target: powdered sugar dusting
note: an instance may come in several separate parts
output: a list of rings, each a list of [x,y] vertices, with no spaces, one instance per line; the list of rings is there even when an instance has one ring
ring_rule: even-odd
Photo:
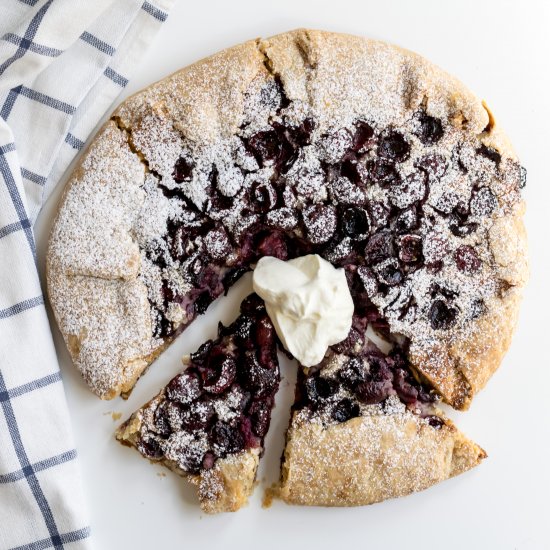
[[[505,245],[516,231],[506,220],[519,212],[522,172],[505,147],[494,129],[483,133],[489,117],[479,102],[459,84],[417,57],[383,44],[350,37],[308,32],[296,34],[282,55],[278,39],[251,46],[242,47],[178,75],[133,98],[118,111],[119,135],[115,162],[102,166],[112,155],[107,146],[90,150],[83,166],[86,182],[66,201],[55,228],[50,255],[55,272],[93,277],[133,279],[150,304],[150,312],[136,333],[145,335],[141,349],[152,351],[194,318],[223,290],[221,282],[230,269],[247,267],[267,249],[292,255],[311,248],[354,273],[358,266],[369,265],[367,297],[389,323],[391,330],[411,340],[414,348],[429,349],[436,345],[448,349],[467,338],[481,316],[499,316],[503,287],[522,283],[523,259],[520,242]],[[57,299],[53,302],[69,334],[84,332],[100,346],[95,320],[81,320]],[[234,87],[225,103],[216,99],[217,89],[207,87],[221,75]],[[393,239],[382,252],[374,250],[370,239],[387,230]],[[244,52],[254,52],[241,68],[244,81],[239,81],[233,60]],[[113,183],[94,190],[100,172],[112,174]],[[296,43],[302,48],[301,63],[288,64]],[[105,363],[112,363],[124,344],[115,344],[115,350],[105,352]],[[87,373],[95,368],[85,353],[78,362]],[[421,251],[402,251],[403,241],[413,247],[420,238]],[[117,182],[133,182],[129,194],[117,189]],[[112,383],[118,387],[125,376],[119,372]],[[101,302],[101,293],[95,292],[91,303]],[[68,302],[76,302],[69,292],[62,294]],[[110,202],[113,215],[96,216],[107,211]],[[58,278],[53,287],[69,284]],[[188,81],[200,73],[201,82]],[[496,338],[488,334],[486,347]],[[365,225],[360,236],[354,227]],[[268,75],[262,62],[273,68]],[[345,213],[346,208],[365,208]]]

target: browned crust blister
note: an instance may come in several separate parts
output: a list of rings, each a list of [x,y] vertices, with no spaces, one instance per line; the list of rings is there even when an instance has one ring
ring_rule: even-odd
[[[423,105],[432,114],[469,133],[482,143],[498,150],[503,159],[517,159],[505,135],[486,105],[454,78],[416,54],[384,43],[351,36],[317,31],[298,30],[264,40],[251,41],[222,52],[175,73],[125,101],[92,142],[69,181],[51,235],[47,261],[48,288],[53,310],[74,362],[95,394],[106,400],[131,390],[137,379],[167,344],[153,339],[145,285],[138,278],[140,263],[139,249],[132,235],[132,225],[143,201],[141,186],[152,161],[138,143],[139,129],[153,122],[169,140],[211,141],[234,134],[241,125],[245,92],[254,80],[279,76],[288,99],[307,103],[317,115],[321,131],[344,126],[366,112],[384,125],[398,124],[406,115]],[[356,419],[322,432],[317,425],[291,425],[286,457],[293,466],[285,475],[282,494],[286,501],[336,505],[363,504],[418,490],[474,466],[484,454],[448,423],[437,433],[415,418]],[[500,294],[489,302],[485,314],[471,325],[468,331],[427,343],[411,337],[410,359],[414,369],[430,382],[453,407],[464,410],[498,367],[510,343],[527,274],[526,239],[522,218],[524,206],[521,201],[515,203],[506,216],[496,219],[488,237],[497,275],[502,284]],[[417,467],[405,460],[395,472],[377,458],[359,435],[371,429],[380,430],[381,443],[386,430],[397,432],[400,421],[403,445],[431,455],[433,463],[407,485],[396,479]],[[359,464],[355,479],[339,479],[334,467],[326,464],[310,478],[300,466],[298,442],[307,441],[329,462],[340,456],[332,441],[333,436],[352,452]],[[213,501],[211,511],[237,508],[245,499],[238,495],[221,504],[227,494],[248,495],[257,463],[242,467],[235,477],[245,480]],[[236,472],[232,469],[222,484],[227,489]],[[385,479],[391,480],[385,489],[374,489]]]

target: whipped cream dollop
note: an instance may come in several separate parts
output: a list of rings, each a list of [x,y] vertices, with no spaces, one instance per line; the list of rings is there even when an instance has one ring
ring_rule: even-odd
[[[267,312],[284,346],[302,365],[308,367],[318,364],[323,358],[329,346],[339,343],[347,337],[351,327],[354,306],[343,269],[337,269],[318,255],[308,255],[284,262],[274,257],[267,256],[260,259],[253,273],[253,289],[265,302]]]

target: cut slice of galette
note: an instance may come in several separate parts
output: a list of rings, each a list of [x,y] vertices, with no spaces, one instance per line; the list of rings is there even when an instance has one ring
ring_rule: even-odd
[[[419,491],[478,465],[486,455],[480,447],[467,439],[437,407],[438,395],[427,386],[419,382],[410,369],[405,353],[397,347],[385,355],[368,339],[359,352],[349,355],[331,350],[315,371],[299,375],[296,396],[281,467],[281,482],[275,494],[289,504],[332,506],[353,506],[370,504]]]
[[[154,462],[161,463],[198,486],[198,494],[201,507],[206,513],[234,511],[246,503],[253,488],[259,460],[263,452],[263,441],[269,427],[274,398],[280,379],[276,348],[276,334],[262,302],[256,295],[250,295],[241,305],[241,314],[230,326],[219,325],[219,338],[205,343],[186,360],[187,368],[170,381],[160,393],[136,412],[118,429],[116,437],[121,443],[135,447],[144,457]]]

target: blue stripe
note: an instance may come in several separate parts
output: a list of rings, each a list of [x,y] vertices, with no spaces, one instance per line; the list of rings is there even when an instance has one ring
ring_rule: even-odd
[[[59,371],[45,376],[28,383],[12,388],[4,393],[0,393],[0,401],[15,398],[30,392],[61,381],[61,375]]]
[[[74,149],[80,150],[84,147],[85,143],[70,133],[68,133],[65,138],[65,142],[71,146]]]
[[[25,168],[21,167],[21,171],[22,177],[28,180],[41,186],[44,186],[47,180],[47,178],[38,174],[35,173]]]
[[[45,14],[54,0],[48,0],[48,2],[41,7],[30,22],[29,26],[23,38],[30,43],[33,39]],[[26,53],[27,49],[23,47],[19,47],[13,56],[7,59],[0,67],[0,75],[2,75],[8,67],[12,65],[16,60],[20,58]]]
[[[0,153],[0,172],[2,175],[7,188],[20,221],[23,224],[28,218],[14,179],[9,166],[4,155]],[[32,252],[35,263],[36,263],[36,248],[32,229],[29,227],[24,229],[28,242]],[[0,318],[2,318],[0,312]]]
[[[142,9],[151,15],[156,19],[163,22],[168,18],[168,14],[157,7],[153,5],[147,1],[145,1],[142,6]]]
[[[25,450],[17,424],[13,408],[10,401],[6,400],[1,402],[1,406],[6,420],[13,445],[21,467],[25,473],[25,478],[39,507],[52,541],[52,546],[57,549],[63,550],[63,546],[52,511],[29,461]],[[0,392],[5,392],[7,390],[1,370],[0,371]]]
[[[60,465],[75,459],[76,459],[77,454],[75,449],[69,451],[42,461],[36,463],[31,466],[33,472],[38,472],[46,470],[55,466]],[[28,469],[21,469],[14,472],[0,475],[0,484],[12,483],[24,478]]]
[[[10,90],[6,99],[0,111],[0,117],[7,121],[10,114],[14,105],[16,98],[18,97],[21,86],[16,87]]]
[[[109,67],[107,67],[104,72],[104,75],[118,85],[124,88],[128,83],[128,79],[126,79],[126,78]]]
[[[20,86],[19,94],[29,98],[30,99],[36,101],[60,111],[61,111],[67,114],[72,114],[75,112],[76,108],[64,102],[37,91],[31,89],[24,86]]]
[[[60,540],[63,544],[67,544],[79,541],[89,537],[91,528],[87,527],[82,529],[68,533],[59,535]],[[11,550],[44,550],[50,548],[54,545],[52,539],[48,538],[29,544],[10,549]]]
[[[1,39],[25,49],[44,56],[53,57],[57,57],[63,53],[61,50],[33,42],[26,39],[18,36],[12,33],[7,33]]]
[[[5,319],[23,312],[27,310],[38,306],[44,303],[43,296],[38,296],[33,298],[20,302],[10,307],[0,310],[0,319]]]
[[[100,51],[110,56],[114,55],[116,51],[115,48],[88,32],[84,31],[80,37],[80,39],[87,43],[91,45]]]
[[[5,145],[1,146],[0,147],[0,155],[3,155],[7,153],[12,152],[16,150],[16,147],[14,142],[12,142]]]
[[[31,227],[30,221],[26,218],[25,220],[16,222],[5,226],[0,229],[0,239],[9,235],[22,229],[26,229]]]

